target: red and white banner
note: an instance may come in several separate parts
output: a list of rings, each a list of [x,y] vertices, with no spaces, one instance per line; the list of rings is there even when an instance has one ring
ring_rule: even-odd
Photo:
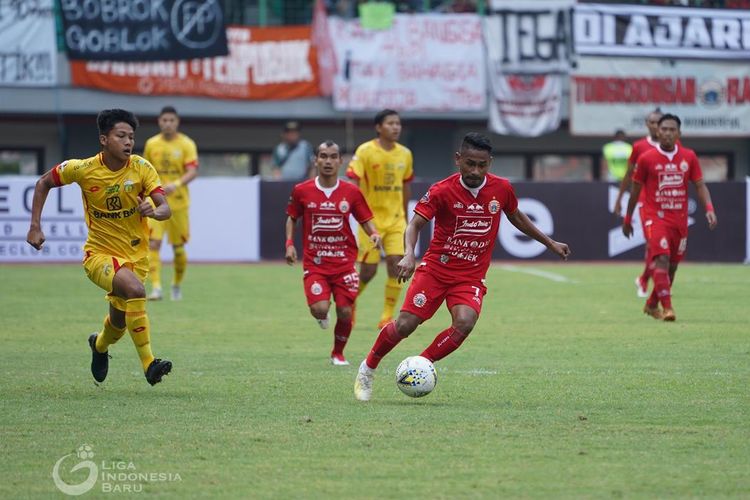
[[[337,110],[371,111],[388,108],[404,111],[479,111],[486,107],[485,60],[480,16],[472,14],[415,14],[394,16],[393,26],[386,30],[369,30],[362,28],[358,21],[329,18],[329,31],[335,47],[338,71],[334,80],[333,104]]]
[[[562,83],[563,76],[557,75],[506,75],[496,74],[491,71],[490,77],[492,88],[491,102],[489,108],[489,129],[498,134],[528,137],[536,137],[554,131],[559,127],[561,119]]]
[[[181,95],[204,96],[227,99],[287,99],[316,96],[320,95],[318,82],[317,55],[310,42],[311,28],[307,26],[295,26],[262,28],[233,26],[226,29],[230,52],[229,56],[179,61],[145,62],[71,61],[72,82],[74,86],[90,87],[121,93],[148,95]]]
[[[577,69],[571,78],[570,101],[570,128],[573,135],[610,136],[619,128],[631,135],[642,135],[645,131],[644,116],[656,107],[680,117],[682,121],[682,131],[685,135],[717,137],[750,136],[750,65],[721,62],[619,58],[581,57]]]

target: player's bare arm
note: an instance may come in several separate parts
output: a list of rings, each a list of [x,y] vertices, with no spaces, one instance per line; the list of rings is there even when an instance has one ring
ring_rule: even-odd
[[[411,182],[404,182],[402,187],[403,203],[404,212],[407,224],[409,221],[409,211],[408,207],[411,196]]]
[[[27,242],[36,249],[40,250],[45,240],[44,234],[41,228],[41,214],[47,198],[49,191],[56,186],[53,180],[51,170],[40,177],[36,183],[35,186],[32,204],[30,228],[27,235]]]
[[[187,168],[186,172],[176,181],[172,183],[167,184],[164,188],[165,193],[167,196],[172,194],[178,187],[189,184],[191,182],[198,176],[198,168]]]
[[[517,210],[508,216],[508,220],[518,229],[528,236],[543,244],[551,251],[559,256],[565,261],[570,254],[570,250],[567,244],[553,240],[535,226],[528,217],[521,210]]]
[[[632,219],[633,214],[642,189],[642,185],[635,181],[632,185],[631,194],[625,216],[623,220],[622,230],[624,235],[628,238],[633,234]]]
[[[288,215],[286,222],[285,228],[286,240],[286,245],[285,258],[288,265],[293,265],[297,260],[297,255],[293,240],[294,231],[296,224],[296,220]]]
[[[374,247],[375,247],[382,251],[383,249],[383,245],[381,235],[377,231],[371,219],[370,221],[361,224],[364,230],[369,237]]]
[[[165,195],[159,192],[153,192],[150,196],[155,206],[138,196],[137,198],[139,214],[140,213],[142,217],[149,217],[161,221],[169,219],[171,216],[171,210],[168,203],[167,203]]]
[[[405,254],[401,260],[397,263],[397,278],[399,282],[406,282],[414,273],[416,266],[415,247],[421,230],[429,221],[420,215],[415,213],[408,225],[405,232]]]
[[[714,210],[709,190],[705,184],[704,180],[701,179],[695,183],[696,188],[699,200],[706,212],[706,218],[710,229],[712,230],[718,225],[718,220]]]
[[[632,175],[634,170],[635,166],[634,164],[629,162],[627,170],[620,184],[618,193],[613,209],[614,214],[618,216],[622,213],[622,198],[625,191],[630,187]]]

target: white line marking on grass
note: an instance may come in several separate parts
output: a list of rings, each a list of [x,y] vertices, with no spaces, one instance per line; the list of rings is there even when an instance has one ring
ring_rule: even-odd
[[[558,282],[571,283],[578,283],[578,281],[570,279],[561,275],[539,269],[528,267],[521,267],[510,265],[503,265],[499,267],[506,271],[528,274]]]
[[[499,374],[496,370],[482,369],[460,370],[450,370],[445,368],[440,370],[441,372],[445,372],[465,374],[475,376],[491,376]]]

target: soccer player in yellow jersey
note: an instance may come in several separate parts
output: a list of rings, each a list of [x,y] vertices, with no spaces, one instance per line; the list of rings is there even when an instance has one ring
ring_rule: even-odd
[[[149,220],[150,232],[150,265],[149,276],[152,286],[152,290],[148,297],[149,300],[162,300],[160,249],[164,233],[168,233],[169,241],[173,248],[174,262],[174,275],[171,290],[171,300],[178,300],[182,298],[181,287],[187,264],[187,257],[184,245],[189,241],[189,193],[187,185],[198,176],[198,154],[195,142],[185,135],[178,132],[179,118],[175,107],[167,106],[162,109],[158,118],[158,122],[161,132],[147,140],[144,149],[144,157],[157,169],[172,211],[172,217],[166,221]]]
[[[46,173],[37,181],[34,192],[30,227],[26,241],[39,251],[46,238],[41,228],[41,215],[49,191],[53,188],[76,182],[81,188],[88,234],[84,249],[83,267],[89,279],[107,292],[109,311],[101,331],[90,335],[88,340],[92,355],[91,372],[97,382],[104,382],[108,372],[108,348],[122,337],[127,328],[136,347],[147,381],[152,385],[161,381],[163,376],[171,372],[172,362],[153,357],[150,344],[150,323],[146,311],[146,297],[144,283],[148,270],[148,230],[146,218],[164,220],[170,218],[171,212],[156,172],[152,165],[141,157],[132,154],[137,119],[131,112],[120,109],[111,109],[100,112],[97,118],[101,153],[86,159],[73,159],[62,162]]]
[[[378,232],[382,238],[388,275],[385,287],[385,296],[384,305],[378,327],[380,328],[392,320],[393,313],[401,291],[402,285],[398,280],[397,264],[404,255],[404,233],[407,221],[408,205],[411,192],[409,183],[414,178],[412,153],[409,149],[398,143],[402,128],[400,118],[395,110],[385,109],[376,114],[374,121],[377,137],[359,146],[349,165],[346,173],[360,188],[374,215],[374,223]],[[358,259],[360,263],[360,280],[359,295],[375,275],[381,256],[377,249],[373,249],[364,231],[360,228],[359,240],[360,248]]]

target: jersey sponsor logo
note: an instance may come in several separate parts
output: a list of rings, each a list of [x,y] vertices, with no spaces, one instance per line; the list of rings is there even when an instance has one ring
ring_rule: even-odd
[[[495,214],[499,212],[500,208],[500,203],[496,200],[494,199],[490,201],[488,205],[488,209],[490,213]]]
[[[325,201],[320,204],[320,208],[324,210],[335,210],[337,205],[333,202],[329,201]]]
[[[669,247],[666,237],[662,237],[659,244],[662,249],[668,249]]]
[[[429,195],[429,191],[423,195],[419,201],[421,202],[419,203],[428,203],[430,199]]]
[[[312,233],[323,232],[337,232],[342,230],[344,225],[344,217],[338,214],[312,214]]]
[[[458,216],[456,219],[456,224],[453,236],[466,235],[470,235],[477,236],[486,234],[491,230],[492,224],[492,217],[488,216]]]
[[[106,198],[105,200],[107,207],[107,209],[111,211],[120,210],[122,209],[122,205],[121,200],[119,196],[113,196],[115,197]]]
[[[449,256],[445,254],[441,254],[439,260],[442,264],[446,264],[449,260]]]
[[[418,292],[420,293],[415,294],[413,298],[413,303],[416,307],[421,308],[426,304],[427,299],[426,295],[422,292]]]
[[[115,185],[108,186],[105,191],[105,194],[109,195],[112,194],[118,193],[120,188],[119,184],[115,184]]]
[[[60,174],[63,172],[67,165],[68,161],[66,160],[59,164],[57,168],[58,168],[58,174]]]
[[[477,203],[471,203],[466,209],[468,213],[482,213],[484,212],[484,208],[481,204]]]
[[[660,172],[658,175],[658,189],[661,190],[666,187],[682,187],[684,184],[684,173],[674,173]]]
[[[688,161],[683,160],[680,164],[679,166],[680,170],[684,173],[688,171],[689,170],[689,166],[687,162]]]
[[[320,295],[323,291],[321,284],[316,281],[311,285],[310,290],[310,292],[314,295]]]
[[[348,211],[350,207],[349,202],[345,200],[342,200],[339,204],[339,208],[340,212],[344,213],[348,212]]]
[[[98,186],[94,186],[89,189],[90,192],[94,193],[100,190],[100,187]]]
[[[133,181],[129,179],[125,180],[123,184],[125,193],[126,192],[130,192],[133,190],[134,186],[134,181]]]
[[[314,202],[312,201],[307,204],[307,208],[308,208],[312,209],[317,208],[317,204]]]
[[[454,209],[463,209],[464,207],[464,205],[460,202],[455,202],[453,206]]]

